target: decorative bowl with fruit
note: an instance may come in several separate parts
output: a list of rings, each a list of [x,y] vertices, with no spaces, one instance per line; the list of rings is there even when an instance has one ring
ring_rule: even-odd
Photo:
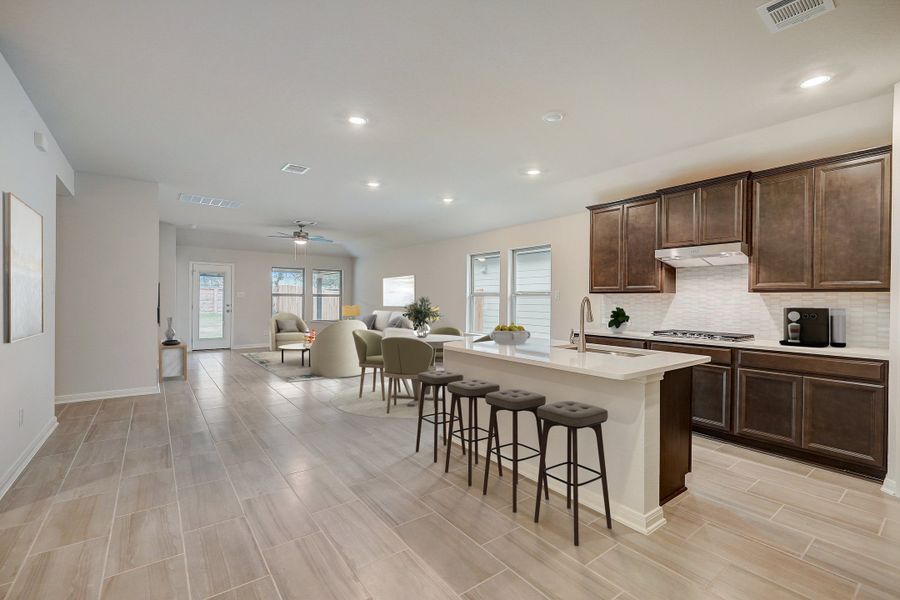
[[[526,331],[523,326],[511,323],[508,325],[497,325],[490,336],[495,343],[502,345],[516,345],[525,343],[530,337],[530,332]]]

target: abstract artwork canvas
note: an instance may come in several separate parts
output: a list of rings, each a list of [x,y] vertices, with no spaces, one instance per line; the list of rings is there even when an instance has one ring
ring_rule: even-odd
[[[412,274],[407,276],[389,277],[383,278],[383,307],[403,307],[415,301],[415,278]]]
[[[14,342],[43,333],[43,217],[15,195],[7,192],[4,197],[4,306],[4,342]]]

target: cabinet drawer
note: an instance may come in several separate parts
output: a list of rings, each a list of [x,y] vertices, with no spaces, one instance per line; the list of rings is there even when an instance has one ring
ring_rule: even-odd
[[[632,348],[642,349],[646,349],[646,342],[639,340],[619,338],[607,337],[602,336],[586,335],[585,337],[587,343],[598,344],[612,346]]]
[[[654,350],[678,353],[694,354],[707,356],[711,358],[711,364],[731,365],[732,359],[731,349],[668,343],[651,342],[648,349]]]
[[[767,369],[833,377],[845,377],[876,382],[882,382],[885,377],[885,364],[880,361],[855,360],[772,352],[761,352],[740,350],[737,355],[740,367]]]

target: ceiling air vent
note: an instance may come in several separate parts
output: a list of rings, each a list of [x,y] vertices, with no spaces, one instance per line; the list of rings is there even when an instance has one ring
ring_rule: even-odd
[[[198,195],[181,193],[179,197],[181,202],[187,204],[223,208],[238,208],[242,205],[239,201],[229,200]]]
[[[302,175],[309,171],[309,167],[304,166],[291,163],[286,163],[282,169],[284,172]]]
[[[835,9],[834,0],[775,0],[757,8],[760,15],[770,32],[775,33],[794,26]]]

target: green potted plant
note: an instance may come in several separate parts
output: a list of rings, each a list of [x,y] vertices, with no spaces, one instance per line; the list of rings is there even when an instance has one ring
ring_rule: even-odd
[[[440,317],[440,307],[432,305],[428,297],[420,297],[417,301],[406,306],[403,316],[411,321],[418,337],[423,338],[427,336],[430,331],[430,323],[437,321]]]
[[[620,334],[624,332],[630,319],[630,316],[626,314],[625,310],[620,307],[616,307],[610,314],[610,319],[608,323],[609,328],[613,334]]]

